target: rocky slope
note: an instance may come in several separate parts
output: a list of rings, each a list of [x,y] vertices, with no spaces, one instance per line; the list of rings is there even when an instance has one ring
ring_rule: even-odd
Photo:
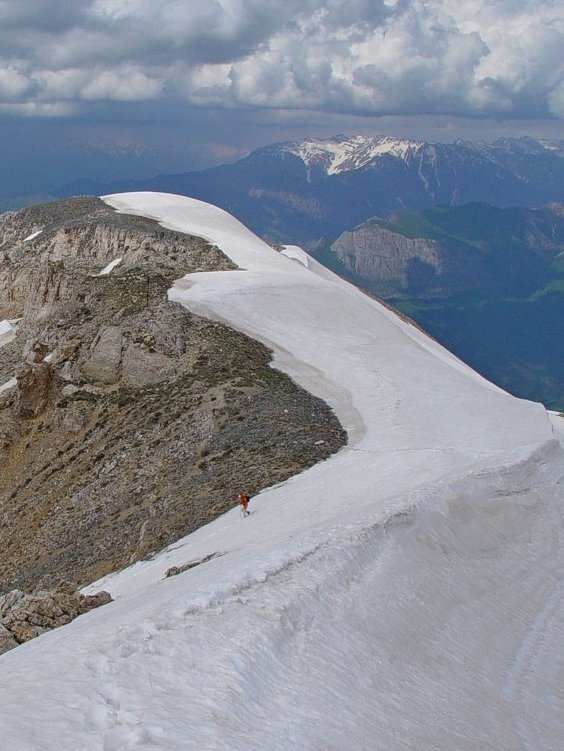
[[[100,592],[95,595],[84,595],[75,591],[66,591],[62,589],[57,591],[41,591],[30,595],[15,589],[7,594],[0,595],[0,654],[36,637],[47,631],[69,623],[78,616],[92,609],[108,603],[113,598],[106,592]]]
[[[470,204],[460,207],[440,207],[422,212],[398,211],[385,219],[375,218],[341,234],[331,246],[329,255],[325,254],[331,266],[331,258],[349,273],[364,280],[374,292],[386,293],[392,287],[399,293],[409,294],[419,292],[424,295],[446,295],[461,291],[489,289],[498,293],[531,294],[540,286],[559,278],[562,273],[561,251],[564,246],[564,231],[563,204],[552,204],[537,210],[515,209],[499,209],[486,204]]]
[[[168,301],[165,293],[173,280],[189,272],[231,268],[231,262],[201,239],[166,230],[150,220],[118,214],[98,199],[84,197],[27,209],[0,217],[0,321],[19,319],[15,340],[0,349],[0,591],[52,587],[63,581],[77,586],[143,557],[173,541],[231,507],[241,486],[252,494],[328,456],[344,444],[345,436],[332,411],[269,366],[270,353],[261,345],[224,326],[203,319]],[[120,259],[109,273],[99,273]]]

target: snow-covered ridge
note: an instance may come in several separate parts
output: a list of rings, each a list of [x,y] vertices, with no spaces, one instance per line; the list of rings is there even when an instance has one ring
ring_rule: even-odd
[[[416,152],[424,143],[416,141],[397,139],[390,137],[376,137],[361,135],[356,135],[349,138],[343,137],[337,137],[330,139],[308,139],[301,142],[285,145],[285,150],[300,157],[309,168],[317,165],[323,166],[329,175],[361,168],[377,157],[388,154],[403,159],[409,154]]]
[[[252,499],[252,515],[242,521],[236,508],[154,557],[92,585],[108,587],[116,601],[1,657],[0,722],[4,747],[21,751],[176,749],[283,751],[354,748],[400,750],[504,748],[510,751],[557,749],[564,734],[564,635],[562,513],[562,448],[542,406],[517,400],[492,385],[414,327],[316,263],[290,248],[288,257],[270,248],[224,211],[189,198],[141,192],[105,197],[119,211],[151,216],[177,230],[201,236],[220,247],[241,270],[187,275],[168,294],[194,312],[218,319],[270,345],[277,366],[332,405],[349,434],[349,445],[330,459]],[[162,579],[167,567],[209,559],[178,576]]]
[[[497,162],[499,158],[498,149],[514,150],[518,149],[523,151],[544,149],[558,154],[564,157],[564,152],[561,144],[547,140],[519,139],[500,139],[494,143],[457,141],[453,144],[434,144],[415,140],[394,138],[387,136],[370,136],[359,134],[349,137],[341,136],[325,139],[307,139],[303,141],[280,144],[281,150],[299,157],[310,171],[314,167],[321,168],[329,175],[337,174],[362,168],[383,156],[390,156],[406,161],[426,154],[431,163],[435,159],[437,146],[444,149],[460,146],[488,160]]]

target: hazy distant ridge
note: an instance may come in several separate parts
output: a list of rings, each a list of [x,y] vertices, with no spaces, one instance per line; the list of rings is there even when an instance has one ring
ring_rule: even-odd
[[[564,199],[564,163],[562,142],[541,141],[530,138],[502,138],[491,144],[463,141],[446,144],[357,135],[274,144],[254,151],[238,162],[201,171],[159,176],[146,180],[121,182],[104,185],[84,182],[67,186],[60,194],[92,193],[99,194],[120,190],[156,190],[187,195],[211,202],[230,211],[257,233],[270,240],[314,246],[321,238],[336,236],[375,215],[381,215],[402,208],[420,210],[440,204],[455,205],[478,201],[502,207],[533,207]]]

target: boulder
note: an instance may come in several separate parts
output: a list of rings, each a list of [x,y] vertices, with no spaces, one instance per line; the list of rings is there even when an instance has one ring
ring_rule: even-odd
[[[41,591],[31,594],[16,590],[0,595],[0,654],[47,631],[69,623],[78,616],[92,609],[111,602],[111,596],[105,590],[90,596],[64,589],[52,591]]]
[[[152,385],[168,380],[172,380],[177,373],[172,359],[166,355],[150,351],[142,346],[131,344],[124,353],[122,376],[124,385],[135,388],[140,388]]]
[[[90,355],[82,367],[83,375],[90,380],[108,384],[115,383],[119,380],[120,368],[123,346],[123,336],[120,327],[109,326],[102,329],[93,344]]]
[[[18,643],[12,634],[4,626],[0,624],[0,654],[10,650],[18,645]]]
[[[27,362],[21,370],[16,374],[16,378],[19,395],[19,408],[20,414],[24,417],[35,417],[42,413],[48,402],[51,388],[52,378],[51,366],[47,362],[42,361],[38,362]]]

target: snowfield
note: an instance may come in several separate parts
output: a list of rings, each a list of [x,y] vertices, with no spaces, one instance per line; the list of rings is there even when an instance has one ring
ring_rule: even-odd
[[[348,445],[330,459],[252,499],[250,517],[241,520],[236,508],[152,558],[92,584],[87,590],[109,589],[116,601],[0,657],[0,749],[8,751],[173,751],[545,751],[564,747],[564,550],[562,543],[564,488],[564,420],[536,404],[519,400],[494,387],[428,337],[294,248],[275,252],[224,211],[187,197],[136,192],[104,197],[117,210],[154,217],[170,228],[205,237],[224,251],[241,270],[191,274],[176,283],[168,295],[195,312],[225,322],[272,347],[275,365],[332,406],[350,436]],[[165,569],[216,555],[179,576],[163,579]]]

